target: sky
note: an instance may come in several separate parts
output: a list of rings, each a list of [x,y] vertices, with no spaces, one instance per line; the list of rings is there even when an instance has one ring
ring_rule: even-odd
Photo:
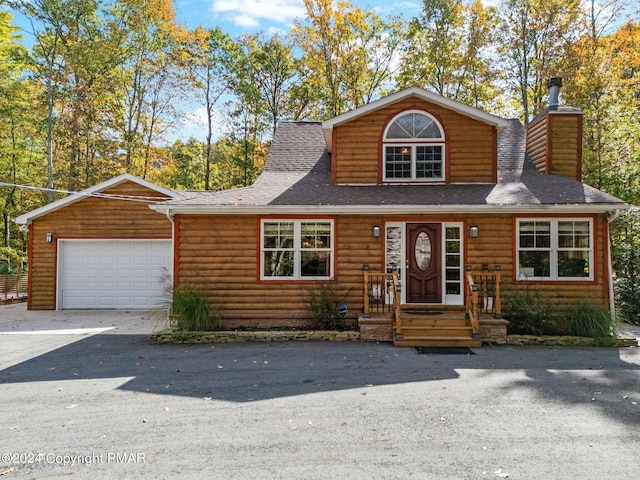
[[[245,33],[256,33],[261,31],[268,35],[279,33],[287,33],[291,30],[295,18],[304,19],[306,10],[302,0],[173,0],[178,23],[189,29],[194,29],[199,26],[210,28],[217,26],[234,38]],[[423,0],[350,0],[353,4],[367,11],[375,11],[379,16],[401,15],[408,19],[419,14]],[[201,140],[205,137],[206,114],[204,107],[193,106],[176,130],[166,139],[171,142],[177,138],[186,139],[192,135]],[[28,47],[31,43],[29,23],[19,14],[15,12],[13,23],[23,29],[23,41]]]
[[[218,26],[234,37],[243,33],[255,33],[262,30],[266,33],[275,33],[279,31],[288,32],[292,27],[294,18],[304,19],[305,13],[304,0],[174,0],[174,4],[179,23],[192,29],[200,25],[206,28]],[[401,14],[409,19],[419,13],[422,0],[352,0],[353,4],[365,10],[372,10],[382,16]]]
[[[256,33],[262,31],[269,35],[280,32],[287,33],[291,30],[295,18],[304,19],[306,11],[302,0],[173,0],[178,23],[190,29],[195,29],[198,25],[206,28],[219,27],[233,37],[246,33]],[[418,15],[421,9],[422,0],[351,0],[353,4],[367,11],[373,11],[383,17],[394,15],[401,15],[408,19]],[[206,111],[203,106],[192,110],[182,122],[181,126],[175,133],[182,138],[188,138],[191,134],[200,139],[204,138],[206,119]]]

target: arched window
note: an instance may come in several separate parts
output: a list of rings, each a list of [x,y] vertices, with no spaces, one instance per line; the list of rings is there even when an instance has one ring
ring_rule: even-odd
[[[411,110],[400,114],[392,119],[386,127],[383,138],[383,160],[384,170],[383,177],[384,181],[397,182],[404,182],[415,181],[419,182],[432,181],[443,181],[445,177],[445,139],[443,129],[437,120],[426,112],[415,110]]]

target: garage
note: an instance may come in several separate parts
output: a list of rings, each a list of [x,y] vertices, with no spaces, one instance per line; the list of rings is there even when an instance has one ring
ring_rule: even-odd
[[[29,264],[27,309],[32,310],[88,309],[147,309],[166,305],[163,294],[168,288],[166,279],[173,274],[173,238],[174,220],[165,214],[153,211],[148,206],[160,202],[184,198],[181,193],[159,186],[144,179],[126,173],[43,206],[14,219],[23,228],[28,231],[28,246]]]
[[[62,240],[58,241],[58,309],[93,309],[154,308],[162,306],[167,286],[167,278],[171,269],[171,241],[142,239],[136,240]]]

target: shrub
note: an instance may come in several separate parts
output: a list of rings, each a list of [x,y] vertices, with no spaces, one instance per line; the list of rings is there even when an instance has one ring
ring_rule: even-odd
[[[339,325],[344,329],[344,319],[340,315],[340,307],[344,302],[344,298],[339,297],[333,288],[328,285],[320,285],[319,290],[309,290],[309,296],[306,305],[309,310],[314,321],[319,328],[330,329],[337,329]]]
[[[509,333],[515,334],[536,335],[550,335],[557,334],[560,329],[558,316],[555,312],[555,308],[551,301],[542,294],[539,289],[533,289],[527,286],[525,289],[503,288],[503,313],[505,318],[510,322],[508,328]]]
[[[634,280],[633,278],[626,277],[617,279],[614,286],[614,289],[616,297],[617,311],[620,318],[629,323],[640,325],[640,282]]]
[[[0,247],[0,274],[12,274],[21,273],[25,271],[26,258],[11,247]]]
[[[190,286],[181,286],[173,290],[170,314],[176,316],[178,320],[178,328],[183,330],[194,331],[208,331],[215,330],[221,326],[221,316],[218,308],[207,300],[201,292],[195,288]]]
[[[603,305],[593,303],[587,300],[582,300],[576,304],[569,313],[569,318],[571,329],[573,334],[596,339],[611,337],[615,334],[615,324],[607,307]]]

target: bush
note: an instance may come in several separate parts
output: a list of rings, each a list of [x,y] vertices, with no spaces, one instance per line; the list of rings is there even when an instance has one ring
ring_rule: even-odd
[[[503,313],[505,318],[510,322],[508,328],[509,333],[513,334],[534,335],[552,335],[556,334],[561,330],[555,308],[551,301],[542,294],[539,289],[533,289],[527,286],[525,289],[520,290],[513,288],[503,288]]]
[[[0,274],[10,274],[23,273],[25,270],[25,266],[28,259],[19,253],[14,249],[10,247],[0,247]]]
[[[328,285],[321,285],[318,291],[312,290],[309,291],[309,297],[306,305],[310,312],[312,317],[319,328],[328,329],[332,330],[337,329],[339,325],[344,329],[344,319],[340,314],[340,306],[344,304],[344,298],[339,297],[333,288]]]
[[[584,300],[577,303],[569,313],[569,319],[572,332],[575,335],[597,339],[612,337],[615,332],[615,324],[607,307],[605,306]]]
[[[636,325],[640,325],[640,284],[632,278],[625,278],[617,279],[614,286],[617,308],[617,312],[620,318],[625,321]]]
[[[178,328],[183,330],[192,331],[211,331],[221,327],[221,316],[218,308],[209,302],[200,291],[193,287],[189,286],[181,286],[173,291],[170,314],[176,316],[178,320]]]

